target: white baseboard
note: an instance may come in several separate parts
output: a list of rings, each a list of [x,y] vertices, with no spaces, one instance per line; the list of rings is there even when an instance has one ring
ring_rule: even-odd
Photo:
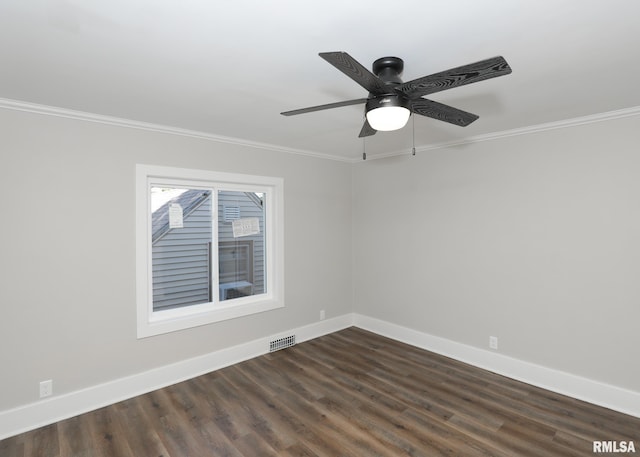
[[[557,370],[552,369],[453,341],[359,314],[354,314],[354,325],[365,330],[473,365],[535,386],[640,418],[640,392],[631,391]]]
[[[359,314],[348,314],[318,322],[176,363],[66,394],[0,412],[0,439],[28,431],[164,387],[268,353],[269,341],[294,333],[298,342],[302,342],[347,328],[353,325],[396,340],[462,361],[481,368],[552,391],[631,415],[640,417],[640,393],[627,390],[588,379],[519,360],[431,335]]]
[[[301,342],[344,329],[353,325],[353,314],[348,314],[315,323],[218,351],[101,384],[0,412],[0,440],[93,410],[164,387],[262,355],[269,351],[269,341],[284,335],[296,334],[296,342]]]

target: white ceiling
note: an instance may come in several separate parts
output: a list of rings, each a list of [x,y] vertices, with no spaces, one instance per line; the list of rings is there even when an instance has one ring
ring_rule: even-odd
[[[391,55],[405,59],[404,81],[502,54],[513,69],[513,74],[433,94],[430,98],[481,116],[466,129],[416,115],[415,141],[418,148],[597,114],[640,107],[640,30],[640,3],[636,0],[397,0],[320,0],[1,0],[0,5],[0,98],[116,117],[350,160],[360,158],[364,141],[357,137],[363,122],[362,104],[285,118],[279,112],[367,96],[366,91],[318,56],[319,51],[346,51],[368,68],[376,58]],[[411,150],[412,140],[411,120],[407,127],[397,132],[380,132],[365,141],[369,157]]]

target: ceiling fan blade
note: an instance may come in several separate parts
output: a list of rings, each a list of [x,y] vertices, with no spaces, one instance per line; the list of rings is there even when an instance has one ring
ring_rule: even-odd
[[[468,125],[479,118],[479,116],[427,99],[421,99],[412,101],[411,109],[414,113],[446,122],[463,127]]]
[[[365,119],[365,121],[359,135],[360,138],[375,135],[377,132],[377,130],[373,129],[368,122],[369,121]]]
[[[367,101],[367,98],[363,98],[361,99],[357,99],[340,102],[333,103],[311,107],[293,110],[280,113],[285,116],[289,116],[312,112],[317,111],[353,105],[364,103]]]
[[[369,92],[375,95],[380,95],[392,93],[392,89],[376,76],[363,66],[346,52],[325,52],[318,55],[349,77],[364,88]]]
[[[513,71],[502,56],[496,57],[444,71],[410,81],[397,86],[395,90],[403,93],[412,99],[433,93],[492,78],[509,74]]]

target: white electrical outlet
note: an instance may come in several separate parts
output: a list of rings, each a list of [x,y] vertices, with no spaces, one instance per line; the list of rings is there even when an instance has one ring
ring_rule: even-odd
[[[498,348],[498,337],[492,336],[490,336],[489,339],[489,345],[490,349],[497,350]]]
[[[51,380],[48,380],[40,382],[40,398],[44,398],[52,395],[53,391],[53,381]]]
[[[323,309],[324,310],[320,310],[320,320],[324,320],[326,316],[325,315],[325,310]]]

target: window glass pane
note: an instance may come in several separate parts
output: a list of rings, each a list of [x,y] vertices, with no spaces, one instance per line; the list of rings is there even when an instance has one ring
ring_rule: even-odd
[[[218,192],[218,236],[219,300],[223,301],[244,296],[256,295],[265,293],[265,203],[264,194],[260,193],[222,190]]]
[[[212,290],[211,283],[211,264],[212,216],[211,191],[204,189],[193,189],[169,187],[151,187],[152,237],[153,310],[156,311],[210,302]]]

